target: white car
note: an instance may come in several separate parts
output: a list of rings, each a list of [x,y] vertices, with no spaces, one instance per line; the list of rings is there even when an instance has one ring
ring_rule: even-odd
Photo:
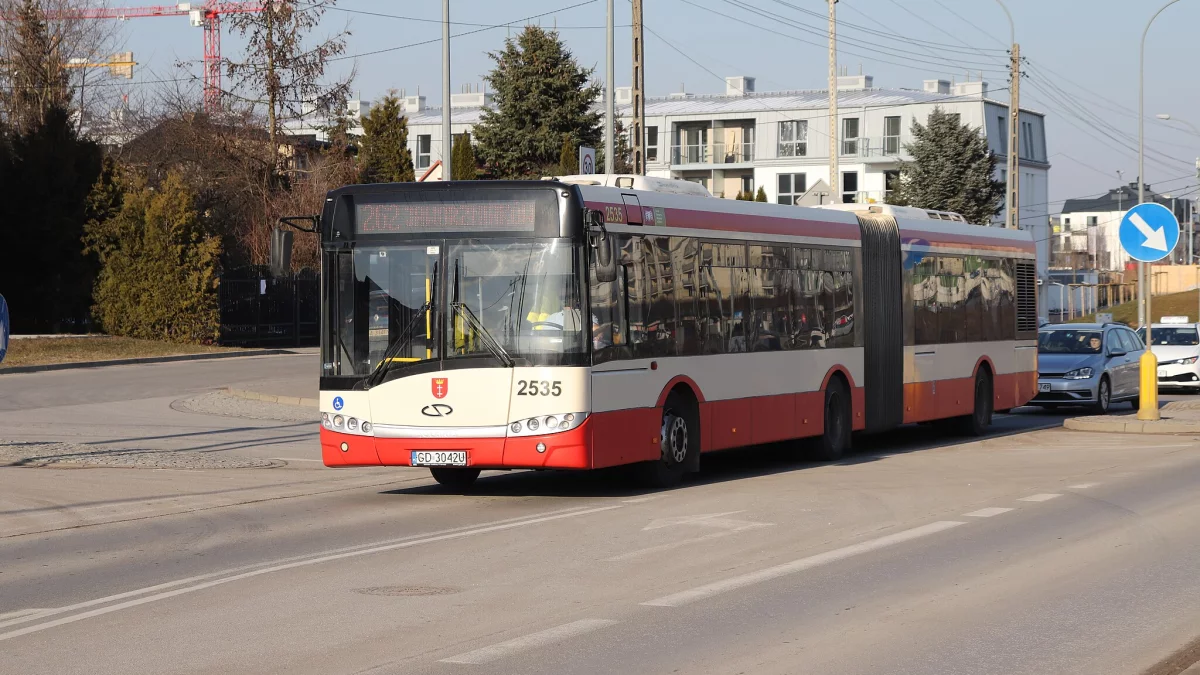
[[[1158,361],[1157,381],[1160,388],[1184,388],[1200,392],[1200,324],[1186,322],[1188,317],[1162,317],[1162,323],[1153,324],[1151,336],[1153,343],[1150,347]],[[1138,329],[1138,335],[1145,342],[1145,329]]]

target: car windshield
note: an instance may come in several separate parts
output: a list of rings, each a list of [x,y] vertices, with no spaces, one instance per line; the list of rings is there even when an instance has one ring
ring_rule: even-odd
[[[1153,326],[1152,335],[1154,346],[1195,346],[1200,344],[1200,336],[1194,327],[1167,327]],[[1138,336],[1145,342],[1145,329],[1138,329]]]
[[[1097,330],[1057,329],[1039,331],[1038,339],[1038,353],[1043,354],[1095,354],[1100,353],[1102,346],[1102,332]]]

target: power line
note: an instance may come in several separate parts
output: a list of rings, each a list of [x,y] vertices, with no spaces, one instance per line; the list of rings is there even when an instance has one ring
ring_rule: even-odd
[[[969,46],[967,50],[949,47],[942,42],[923,40],[898,34],[890,31],[878,31],[867,27],[842,20],[839,20],[838,25],[865,32],[896,41],[910,43],[916,45],[927,45],[953,51],[968,51],[981,54],[986,51],[1005,53],[1005,49],[985,49]],[[825,21],[825,15],[798,5],[780,0],[772,0],[797,11]],[[847,7],[865,16],[866,14],[849,3]]]
[[[583,1],[564,7],[504,23],[490,25],[450,36],[456,38],[500,28],[510,27],[514,25],[584,6],[592,4],[598,0],[583,0]],[[432,39],[350,55],[329,58],[328,61],[332,62],[358,58],[393,52],[414,47],[437,43],[441,41],[441,37]]]
[[[441,24],[441,19],[426,18],[392,14],[358,9],[354,9],[333,5],[322,8],[353,14],[417,22]],[[495,28],[493,24],[459,21],[449,21],[450,25],[476,27]],[[582,25],[578,26],[554,26],[554,30],[575,29],[605,29],[605,25]],[[617,25],[616,28],[627,28],[631,25]]]

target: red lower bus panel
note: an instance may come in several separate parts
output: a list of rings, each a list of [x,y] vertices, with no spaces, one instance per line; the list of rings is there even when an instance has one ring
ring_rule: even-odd
[[[751,407],[751,427],[747,430],[751,433],[742,441],[754,444],[770,443],[795,438],[797,433],[795,421],[796,394],[781,395],[747,399]]]
[[[866,428],[865,407],[865,389],[862,387],[854,387],[851,392],[852,410],[852,430],[859,431]],[[822,396],[822,407],[823,405],[823,394]]]
[[[376,466],[381,463],[375,447],[375,439],[371,437],[340,433],[329,430],[322,427],[320,431],[320,438],[323,464],[330,467],[347,466]],[[341,443],[347,444],[347,451],[341,450]]]
[[[505,467],[520,468],[541,468],[586,469],[593,468],[587,442],[594,419],[590,416],[576,429],[550,435],[521,437],[510,437],[504,442],[503,463]],[[539,453],[536,448],[539,442],[546,445],[545,452]]]
[[[588,422],[591,426],[592,454],[592,468],[600,468],[655,459],[661,456],[660,442],[662,415],[660,408],[642,408],[596,413],[590,416]]]
[[[801,438],[818,436],[823,433],[824,411],[824,392],[817,391],[797,394],[794,401],[794,412],[796,432],[796,437]]]
[[[753,419],[751,399],[733,399],[735,400],[709,401],[700,405],[710,407],[711,443],[709,450],[719,450],[749,445],[753,443],[751,430]]]

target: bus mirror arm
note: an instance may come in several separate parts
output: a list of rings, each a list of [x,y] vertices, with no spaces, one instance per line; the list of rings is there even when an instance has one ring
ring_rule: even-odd
[[[284,216],[279,218],[280,223],[302,232],[311,233],[316,233],[320,231],[320,216]],[[307,226],[300,224],[307,223]]]
[[[591,209],[585,209],[584,218],[590,247],[595,251],[595,273],[597,281],[603,283],[615,281],[616,277],[616,266],[613,259],[611,246],[607,238],[607,232],[604,225],[604,215],[602,211]]]

